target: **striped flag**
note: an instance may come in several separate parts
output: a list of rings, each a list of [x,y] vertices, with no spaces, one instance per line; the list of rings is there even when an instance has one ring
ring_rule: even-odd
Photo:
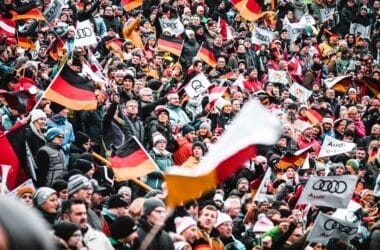
[[[130,11],[139,7],[142,6],[143,2],[143,0],[122,0],[121,3],[123,7],[126,12]]]
[[[11,37],[15,37],[16,28],[16,24],[13,20],[0,17],[0,37],[3,36],[11,38]]]
[[[217,61],[214,54],[210,48],[208,47],[206,43],[202,43],[196,56],[197,57],[201,59],[209,65],[215,68],[217,64]]]
[[[277,166],[277,168],[286,170],[288,168],[292,166],[296,166],[297,168],[303,166],[304,163],[308,155],[309,150],[312,148],[312,145],[310,145],[305,148],[299,150],[293,153],[294,154],[288,153],[286,154],[282,157],[281,158]]]
[[[270,145],[275,143],[278,139],[281,132],[281,125],[279,120],[268,111],[257,101],[252,100],[244,105],[242,109],[229,128],[216,143],[205,156],[197,168],[190,171],[183,168],[172,168],[165,176],[167,184],[168,194],[167,198],[168,206],[175,206],[187,201],[198,198],[204,193],[212,189],[232,175],[243,166],[245,161],[251,159],[255,154],[257,150],[255,145],[260,144]],[[251,117],[261,117],[254,123],[250,122]]]
[[[209,90],[209,100],[208,107],[209,109],[213,109],[218,100],[222,97],[225,92],[227,91],[228,87],[226,87],[214,85],[215,86],[210,87]]]
[[[113,157],[112,155],[110,159],[111,165],[117,181],[125,181],[134,178],[145,176],[154,171],[158,169],[155,164],[148,155],[144,149],[140,146],[135,137],[132,137],[121,146],[117,150],[113,152]]]
[[[34,50],[36,47],[32,39],[28,36],[24,36],[17,33],[17,42],[18,46],[19,46],[25,49],[30,49]]]
[[[223,40],[227,40],[228,41],[233,39],[233,37],[231,29],[228,25],[227,21],[224,18],[220,17],[219,16],[218,23],[218,30],[223,38]]]
[[[19,15],[14,15],[13,18],[14,21],[21,20],[31,19],[40,20],[45,20],[45,18],[42,14],[38,8],[34,8],[32,9],[31,9],[27,12],[23,14]]]
[[[183,40],[168,36],[162,36],[158,39],[157,44],[158,50],[170,52],[170,53],[179,57],[181,54],[183,46]]]
[[[70,109],[75,110],[95,110],[97,107],[97,102],[96,97],[94,93],[95,87],[93,81],[89,79],[84,78],[74,71],[65,63],[61,71],[53,81],[50,87],[46,90],[45,94],[45,98],[52,100]]]
[[[114,50],[121,49],[123,42],[124,44],[125,39],[121,38],[116,38],[106,41],[105,45],[108,50]]]

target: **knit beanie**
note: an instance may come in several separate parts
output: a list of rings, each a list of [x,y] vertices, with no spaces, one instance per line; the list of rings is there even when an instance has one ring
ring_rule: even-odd
[[[63,131],[61,129],[57,128],[51,128],[46,132],[45,136],[46,140],[50,142],[56,137],[60,135],[64,135]]]
[[[92,186],[90,182],[87,178],[82,175],[77,174],[70,177],[68,185],[68,194],[71,195],[77,192],[81,189],[87,188],[92,188]]]
[[[346,165],[347,165],[351,166],[354,171],[357,172],[358,172],[359,168],[359,164],[358,160],[354,159],[349,159],[348,161],[347,159]]]
[[[158,116],[162,113],[160,112],[166,112],[167,114],[168,115],[169,115],[169,111],[164,105],[160,105],[156,107],[154,111],[155,116],[159,117]]]
[[[39,207],[46,202],[51,195],[56,193],[57,192],[53,189],[49,187],[41,187],[34,193],[33,198],[33,204],[35,207]]]
[[[203,150],[202,151],[204,155],[206,151],[206,147],[204,143],[200,141],[195,141],[194,143],[193,141],[192,148],[193,150],[195,147],[199,147]]]
[[[50,109],[54,112],[52,113],[57,114],[61,111],[66,108],[66,107],[54,102],[51,102],[50,107]]]
[[[217,221],[214,227],[216,228],[220,225],[226,222],[232,222],[232,220],[230,216],[228,214],[220,212],[219,214],[218,212]]]
[[[175,223],[176,229],[176,233],[179,234],[180,234],[190,227],[194,225],[196,226],[197,225],[195,220],[191,217],[190,216],[186,216],[184,217],[176,217],[174,221]]]
[[[57,180],[53,182],[52,187],[57,193],[61,192],[63,190],[68,188],[68,182],[64,180]]]
[[[22,197],[25,193],[29,193],[33,195],[35,191],[35,189],[31,186],[26,185],[21,187],[17,190],[17,195],[18,197]]]
[[[115,219],[110,225],[111,236],[114,238],[119,239],[124,238],[130,235],[137,230],[137,227],[134,220],[131,217],[127,216],[120,216]]]
[[[166,208],[166,207],[163,201],[157,198],[153,197],[152,197],[145,200],[143,206],[143,215],[148,215],[155,209],[159,207],[161,207]]]
[[[45,112],[44,112],[40,109],[35,109],[31,111],[30,115],[31,119],[30,118],[31,123],[32,123],[41,118],[45,118],[46,120],[47,116]]]
[[[87,160],[82,159],[78,159],[75,163],[75,165],[74,165],[76,169],[78,169],[84,174],[86,173],[94,167],[93,163]]]
[[[203,128],[209,131],[211,130],[211,126],[209,122],[204,121],[204,122],[201,123],[199,127],[200,129]]]
[[[185,135],[191,132],[195,131],[194,127],[190,126],[192,125],[187,124],[183,126],[182,131],[182,135]]]
[[[160,190],[158,189],[154,189],[150,191],[145,194],[144,198],[146,199],[154,197],[159,194],[163,194],[164,193]]]
[[[88,135],[82,132],[78,131],[75,136],[75,144],[79,146],[80,146],[88,142],[90,138]]]
[[[129,205],[128,203],[121,194],[116,194],[111,196],[108,201],[108,207],[109,209],[116,208],[125,207]]]
[[[53,227],[54,231],[54,234],[62,239],[67,242],[73,234],[75,232],[78,230],[79,230],[79,228],[75,223],[63,221],[59,221],[61,222],[57,222]]]
[[[154,133],[153,136],[153,146],[157,145],[155,144],[161,141],[163,141],[167,142],[166,138],[160,133]]]

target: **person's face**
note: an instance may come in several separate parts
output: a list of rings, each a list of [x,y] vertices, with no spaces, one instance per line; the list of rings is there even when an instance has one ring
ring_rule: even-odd
[[[56,213],[57,212],[58,204],[58,199],[57,194],[52,194],[46,201],[46,202],[41,205],[41,208],[46,212],[50,214]]]
[[[345,172],[345,167],[343,166],[339,166],[335,168],[335,174],[338,176],[340,176],[344,174]]]
[[[34,122],[35,127],[40,128],[44,128],[46,124],[46,118],[40,118],[35,121]]]
[[[197,237],[197,226],[195,225],[193,225],[191,226],[181,233],[181,235],[188,243],[193,244],[195,241]]]
[[[372,126],[371,130],[371,134],[376,136],[380,135],[380,125],[376,124]]]
[[[287,172],[285,173],[287,178],[292,179],[295,177],[295,170],[293,168],[289,168],[285,171]]]
[[[194,147],[192,151],[193,151],[193,156],[198,159],[202,157],[203,156],[203,152],[201,148],[197,146],[195,147]]]
[[[207,230],[211,230],[214,226],[216,222],[217,216],[217,211],[210,210],[206,209],[203,209],[199,218],[199,222],[201,226]]]
[[[357,150],[355,155],[356,157],[356,159],[360,160],[364,160],[366,156],[366,154],[364,150]]]
[[[54,137],[52,141],[51,140],[52,144],[56,145],[60,145],[58,146],[62,145],[64,139],[64,135],[59,135],[55,137]]]
[[[91,198],[93,190],[91,189],[93,188],[88,187],[90,188],[83,188],[78,191],[78,192],[73,195],[73,197],[79,199],[83,200],[88,204],[92,203],[91,202]]]
[[[286,148],[287,144],[287,140],[285,138],[281,138],[278,142],[278,145],[282,148]]]
[[[313,134],[313,129],[311,128],[307,128],[303,133],[303,134],[305,137],[310,138]]]
[[[83,149],[87,152],[91,149],[91,141],[89,140],[83,144],[82,145]]]
[[[288,240],[289,242],[294,243],[301,237],[303,236],[303,233],[301,228],[296,228],[291,235]]]
[[[332,124],[328,123],[323,123],[324,132],[325,131],[330,131],[332,127]]]
[[[172,95],[169,100],[169,104],[175,106],[179,106],[180,104],[179,100],[179,96],[177,95]]]
[[[166,214],[166,208],[162,207],[156,207],[147,217],[147,221],[152,225],[164,225]]]
[[[230,221],[226,222],[225,222],[220,225],[219,225],[217,229],[219,233],[221,238],[230,238],[232,235],[232,222]]]
[[[160,114],[158,116],[158,121],[163,124],[166,124],[168,122],[169,118],[167,112],[160,112]]]
[[[69,216],[68,217],[69,221],[74,223],[78,225],[80,228],[81,229],[87,229],[87,212],[86,208],[84,204],[73,204],[71,207],[71,212]]]
[[[131,90],[133,86],[133,82],[132,79],[127,79],[129,78],[123,80],[123,87],[125,91],[129,91]],[[115,80],[118,80],[116,76]]]
[[[76,249],[76,248],[80,242],[83,238],[83,236],[80,230],[78,230],[74,232],[70,237],[67,242],[67,244],[70,245],[68,246],[73,248],[71,249]]]
[[[236,112],[240,111],[240,101],[239,100],[235,100],[232,104],[232,109],[235,113]]]
[[[248,192],[249,188],[249,186],[248,181],[243,180],[238,184],[237,188],[239,192],[244,193]]]
[[[161,140],[157,142],[155,146],[159,151],[164,151],[166,149],[166,145],[167,145],[166,141],[162,140]]]
[[[20,198],[21,202],[25,204],[26,206],[31,207],[33,206],[32,198],[32,194],[30,193],[24,193]]]
[[[138,107],[137,103],[133,102],[129,103],[128,103],[126,107],[127,111],[127,114],[130,115],[137,115],[138,111]]]
[[[232,105],[228,104],[224,106],[223,111],[223,112],[228,114],[232,112]]]
[[[62,190],[58,193],[58,198],[62,199],[63,200],[67,200],[68,198],[68,190],[67,188]]]
[[[220,68],[224,68],[226,63],[224,58],[219,58],[217,61],[217,67]]]

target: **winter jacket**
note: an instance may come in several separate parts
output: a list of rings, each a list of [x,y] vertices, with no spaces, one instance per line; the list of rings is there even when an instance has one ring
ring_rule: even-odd
[[[43,135],[38,133],[38,132],[34,126],[32,125],[34,124],[29,124],[29,125],[26,129],[26,140],[30,149],[31,152],[34,158],[36,158],[37,153],[40,148],[45,145],[46,141]]]
[[[178,148],[173,154],[173,160],[175,164],[179,166],[183,164],[192,154],[192,145],[185,137],[177,138]]]
[[[147,176],[147,179],[146,184],[153,188],[154,189],[161,189],[161,188],[163,181],[163,173],[167,171],[173,164],[172,153],[169,152],[165,150],[164,152],[159,152],[156,148],[152,148],[149,152],[149,154],[155,162],[159,168],[158,170],[151,173]]]
[[[88,224],[87,230],[84,234],[84,238],[83,239],[86,246],[89,250],[98,250],[96,249],[109,250],[114,249],[111,244],[106,235],[101,232],[94,229],[89,225]]]
[[[153,239],[149,245],[150,246],[147,246],[146,250],[174,250],[174,245],[169,235],[166,231],[162,230],[160,230]],[[136,244],[141,245],[148,234],[152,228],[152,226],[147,222],[146,218],[142,217],[139,221],[138,224],[138,228],[137,232],[138,236]]]

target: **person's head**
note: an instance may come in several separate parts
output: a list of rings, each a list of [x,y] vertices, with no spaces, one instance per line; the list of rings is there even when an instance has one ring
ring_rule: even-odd
[[[330,131],[332,129],[333,125],[333,119],[330,117],[324,117],[322,121],[323,130],[326,131]]]
[[[130,244],[128,245],[133,246],[134,240],[138,237],[137,232],[137,226],[134,220],[130,217],[125,215],[126,216],[121,216],[115,219],[110,225],[111,237],[112,237],[125,244]]]
[[[169,94],[168,95],[168,105],[176,106],[180,106],[179,95],[176,93],[171,93]]]
[[[78,225],[74,223],[65,221],[59,221],[53,226],[54,234],[58,237],[65,241],[69,247],[75,249],[77,246],[79,241],[83,240],[83,236]]]
[[[51,143],[55,145],[61,146],[63,142],[64,138],[64,134],[62,130],[58,128],[51,128],[46,132],[45,136],[46,140]]]
[[[231,217],[228,214],[224,213],[218,213],[217,220],[215,227],[219,233],[221,239],[227,239],[231,237],[232,235],[232,228],[233,226]]]
[[[223,211],[229,215],[233,219],[237,217],[241,210],[241,202],[239,197],[230,197],[226,199],[224,203],[224,207]]]
[[[159,123],[161,123],[165,125],[168,123],[169,119],[169,111],[164,105],[160,105],[155,108],[154,113]]]
[[[18,189],[17,193],[17,197],[19,198],[21,202],[25,204],[26,206],[31,207],[33,206],[33,202],[32,201],[33,195],[35,191],[35,190],[32,186],[26,185]]]
[[[299,240],[299,238],[301,238],[304,234],[302,227],[302,224],[298,224],[296,228],[295,228],[293,232],[288,239],[289,242],[293,244]]]
[[[204,156],[206,148],[205,144],[199,141],[197,141],[193,143],[192,148],[192,155],[197,159],[199,159]]]
[[[137,115],[138,113],[138,102],[135,100],[129,100],[128,102],[127,100],[126,107],[126,112],[128,116],[132,116],[132,117]]]
[[[124,197],[120,194],[111,195],[108,201],[108,208],[114,215],[118,216],[122,216],[127,214],[127,211],[129,203],[128,201],[124,199]]]
[[[54,189],[47,187],[42,187],[38,189],[37,190],[33,196],[33,206],[49,214],[54,214],[57,212],[58,206],[58,199],[56,191]]]
[[[211,231],[215,224],[217,219],[217,209],[215,206],[211,205],[207,205],[201,209],[199,216],[198,222],[201,227],[209,232]]]
[[[91,144],[90,137],[86,134],[80,131],[78,131],[75,135],[75,139],[74,144],[79,147],[79,149],[84,151],[86,152],[90,151],[91,147]]]
[[[88,204],[92,203],[91,202],[91,196],[93,191],[91,183],[88,178],[84,177],[83,175],[77,174],[70,177],[68,185],[68,193],[70,198],[79,199],[83,200],[84,201]]]
[[[179,217],[175,218],[176,232],[177,234],[182,236],[187,242],[191,244],[194,243],[197,238],[197,232],[198,230],[196,222],[192,217],[188,216],[184,217]]]
[[[311,138],[313,134],[313,127],[309,124],[305,124],[303,128],[302,129],[302,135],[307,138]]]
[[[68,199],[68,182],[64,180],[57,180],[53,182],[52,187],[57,193],[59,199],[64,200]]]
[[[44,128],[46,123],[47,116],[45,112],[44,112],[40,109],[33,109],[30,113],[30,120],[31,124],[38,129]]]
[[[182,129],[182,134],[189,142],[193,142],[196,135],[195,136],[195,131],[194,127],[193,127],[190,125],[184,125]]]
[[[241,178],[237,181],[237,189],[239,192],[239,193],[243,194],[249,191],[249,182],[247,178],[243,177]]]
[[[163,225],[165,221],[166,213],[166,207],[163,201],[157,198],[153,197],[152,197],[145,200],[143,206],[143,215],[146,219],[149,224],[152,225]]]
[[[50,104],[50,108],[54,114],[60,115],[64,117],[67,117],[69,111],[66,107],[54,102],[51,102]]]
[[[339,163],[335,163],[333,164],[334,172],[336,176],[340,176],[344,174],[346,170],[344,164],[341,162],[337,162]]]
[[[139,93],[140,99],[141,101],[151,103],[153,100],[153,92],[151,88],[143,88],[141,89],[140,89]]]
[[[80,170],[83,174],[85,176],[89,178],[92,178],[95,171],[95,167],[93,163],[87,160],[83,159],[79,159],[75,161],[75,168]]]
[[[62,218],[64,221],[71,222],[75,223],[81,230],[87,230],[88,227],[87,222],[88,222],[87,217],[87,209],[86,204],[83,200],[77,199],[70,199],[62,202]]]

